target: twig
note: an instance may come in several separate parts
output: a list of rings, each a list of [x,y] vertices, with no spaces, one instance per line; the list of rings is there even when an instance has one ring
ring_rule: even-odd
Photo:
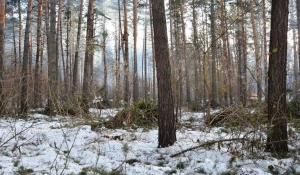
[[[15,138],[19,135],[20,135],[27,130],[33,127],[35,123],[32,123],[31,125],[22,130],[18,132],[13,136],[0,145],[0,149],[2,147],[10,141]]]
[[[213,141],[206,142],[197,146],[189,148],[177,153],[170,156],[171,158],[176,157],[180,155],[189,151],[203,147],[207,145],[210,145],[221,142],[232,141],[242,140],[244,141],[249,139],[241,138],[233,138],[231,139],[225,139],[221,140]]]

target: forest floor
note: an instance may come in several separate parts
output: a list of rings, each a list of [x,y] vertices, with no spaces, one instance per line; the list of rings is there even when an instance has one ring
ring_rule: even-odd
[[[157,148],[158,142],[158,128],[150,129],[131,127],[120,129],[108,129],[102,126],[92,127],[88,125],[89,121],[75,117],[63,116],[50,117],[42,114],[32,114],[26,119],[0,118],[0,173],[5,175],[14,174],[99,174],[153,175],[176,174],[225,174],[262,174],[300,174],[300,131],[289,126],[290,141],[289,146],[290,152],[286,158],[277,158],[268,153],[264,152],[265,133],[258,129],[254,130],[250,128],[206,127],[204,122],[205,118],[203,113],[184,112],[177,130],[177,140],[175,144],[167,148]],[[110,109],[102,110],[101,115],[97,109],[91,109],[95,120],[105,119],[115,115],[121,109]],[[184,150],[196,146],[200,147],[175,156],[171,156]],[[220,140],[220,142],[210,142]]]

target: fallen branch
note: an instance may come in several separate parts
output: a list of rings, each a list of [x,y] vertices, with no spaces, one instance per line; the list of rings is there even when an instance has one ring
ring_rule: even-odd
[[[176,157],[182,154],[192,150],[200,148],[205,146],[210,145],[217,143],[229,141],[236,141],[238,140],[249,141],[248,139],[244,138],[233,138],[231,139],[225,139],[221,140],[213,141],[206,142],[197,146],[189,148],[177,153],[170,156],[171,158]]]

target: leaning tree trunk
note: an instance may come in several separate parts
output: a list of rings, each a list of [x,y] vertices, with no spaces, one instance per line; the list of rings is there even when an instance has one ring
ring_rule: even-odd
[[[21,98],[21,111],[22,113],[26,113],[28,109],[28,73],[29,55],[29,47],[30,43],[29,39],[31,20],[32,2],[32,0],[28,0],[27,13],[26,25],[25,30],[24,49],[23,56],[22,75],[22,79]]]
[[[155,43],[160,43],[155,45],[155,54],[157,71],[158,89],[158,113],[159,117],[158,121],[159,129],[158,147],[167,147],[173,145],[176,140],[176,132],[175,123],[174,108],[172,92],[171,81],[171,68],[169,59],[169,55],[168,42],[166,20],[165,15],[164,0],[154,0],[152,6],[153,21],[154,35],[154,39]]]
[[[286,69],[287,57],[287,42],[288,20],[288,1],[284,0],[272,0],[271,19],[271,24],[270,43],[269,50],[270,54],[269,58],[268,85],[268,112],[269,128],[267,142],[267,150],[276,153],[280,154],[284,154],[288,151],[287,138],[288,140],[287,129],[287,123],[286,100],[286,77],[287,73]]]

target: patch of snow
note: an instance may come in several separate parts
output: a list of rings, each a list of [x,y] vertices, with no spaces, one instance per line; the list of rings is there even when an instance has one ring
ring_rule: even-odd
[[[239,174],[253,174],[263,175],[272,173],[269,169],[270,164],[281,174],[292,168],[299,173],[300,169],[299,163],[294,163],[294,159],[277,159],[263,153],[263,158],[256,158],[236,156],[234,151],[243,149],[242,143],[226,143],[209,145],[195,149],[185,153],[180,156],[172,158],[170,156],[181,151],[209,141],[234,138],[234,133],[225,132],[226,128],[219,127],[206,129],[196,129],[183,127],[177,130],[177,140],[174,145],[167,148],[157,148],[158,129],[153,129],[147,130],[140,128],[135,130],[113,129],[100,128],[101,130],[92,131],[90,125],[82,125],[70,127],[67,123],[75,118],[58,116],[54,117],[50,117],[40,114],[31,114],[29,120],[0,119],[0,174],[16,174],[22,165],[26,169],[32,169],[35,174],[78,174],[85,168],[108,172],[115,170],[119,171],[123,174],[133,175],[138,174],[146,174],[161,175],[169,173],[178,174],[211,174],[215,175],[229,172]],[[192,120],[195,125],[203,125],[204,113],[184,113],[181,119],[183,123]],[[121,109],[101,110],[102,116],[114,115]],[[244,149],[244,155],[250,155],[249,150]],[[129,164],[128,160],[134,160],[138,161]],[[94,108],[89,112],[97,112]],[[241,137],[244,135],[239,133]]]

